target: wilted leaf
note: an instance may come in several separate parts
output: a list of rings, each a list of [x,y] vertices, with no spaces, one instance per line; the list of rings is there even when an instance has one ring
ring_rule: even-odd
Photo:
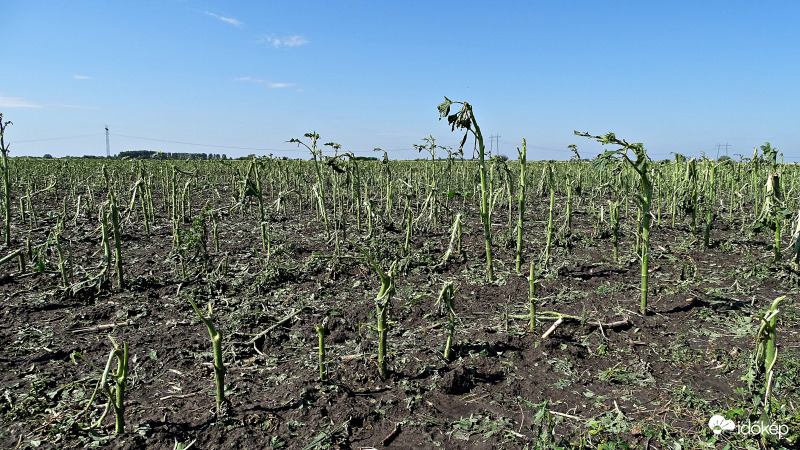
[[[443,118],[448,116],[450,111],[450,106],[452,105],[452,101],[445,97],[445,101],[438,105],[437,109],[438,109],[440,115],[439,119]]]

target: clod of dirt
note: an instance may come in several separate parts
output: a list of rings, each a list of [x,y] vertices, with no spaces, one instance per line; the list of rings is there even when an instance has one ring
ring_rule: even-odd
[[[470,375],[463,367],[459,367],[447,373],[446,373],[438,383],[439,388],[446,394],[457,395],[467,393],[472,387],[472,380]]]
[[[331,320],[328,326],[329,338],[329,342],[336,344],[342,344],[348,339],[349,335],[349,331],[346,324],[343,320],[340,319],[336,320]]]

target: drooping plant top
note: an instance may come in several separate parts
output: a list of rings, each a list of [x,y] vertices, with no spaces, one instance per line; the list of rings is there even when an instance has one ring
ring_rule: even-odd
[[[647,174],[649,167],[650,160],[642,143],[629,143],[625,140],[616,138],[615,133],[608,133],[603,136],[595,136],[585,132],[582,133],[575,131],[576,135],[594,139],[604,145],[613,144],[620,146],[621,148],[606,151],[597,157],[593,162],[594,166],[599,170],[603,170],[612,162],[621,158],[629,163],[637,172],[641,176]],[[635,161],[630,159],[628,155],[628,150],[632,150],[636,157]]]
[[[614,150],[608,150],[594,159],[593,164],[597,170],[605,170],[609,165],[621,160],[629,164],[637,173],[640,180],[646,189],[651,189],[651,181],[648,174],[651,161],[642,143],[628,143],[626,140],[617,138],[614,133],[608,133],[603,136],[595,136],[588,133],[575,131],[575,135],[581,136],[594,139],[604,145],[611,144],[621,147]],[[628,155],[628,150],[632,150],[637,159],[633,160]],[[641,204],[645,199],[637,195],[637,199]]]
[[[448,123],[451,127],[451,131],[455,131],[457,129],[466,131],[459,145],[459,152],[463,153],[463,148],[466,142],[469,132],[476,133],[471,127],[474,122],[474,118],[471,105],[466,102],[455,102],[445,97],[445,101],[437,106],[440,115],[439,120],[443,118],[447,117]],[[451,105],[460,104],[462,105],[460,110],[454,114],[450,114]]]

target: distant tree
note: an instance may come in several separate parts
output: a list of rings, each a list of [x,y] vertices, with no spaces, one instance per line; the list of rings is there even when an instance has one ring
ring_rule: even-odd
[[[719,162],[723,162],[731,160],[731,158],[727,155],[723,155],[719,157],[717,161]]]
[[[53,156],[50,154],[44,154],[43,157],[45,159],[53,159]]]

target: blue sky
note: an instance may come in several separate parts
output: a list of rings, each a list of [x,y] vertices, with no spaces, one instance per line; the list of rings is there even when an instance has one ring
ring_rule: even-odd
[[[522,137],[528,141],[528,159],[569,159],[568,145],[576,143],[585,158],[602,151],[598,145],[572,134],[574,129],[600,135],[610,131],[632,142],[643,142],[654,159],[671,158],[670,152],[716,157],[718,144],[729,144],[728,153],[750,156],[754,147],[768,141],[781,149],[788,161],[800,161],[800,31],[796,24],[800,3],[785,1],[553,1],[455,2],[407,1],[107,1],[6,1],[3,6],[3,24],[0,28],[0,112],[15,124],[5,132],[13,155],[105,155],[105,125],[111,130],[111,153],[127,150],[224,153],[231,157],[253,153],[306,158],[308,154],[285,140],[316,130],[324,142],[336,142],[355,154],[380,156],[371,150],[380,146],[393,160],[420,157],[412,146],[431,134],[440,145],[457,146],[460,138],[438,119],[436,107],[444,98],[471,102],[484,136],[499,135],[499,152],[514,158]]]

